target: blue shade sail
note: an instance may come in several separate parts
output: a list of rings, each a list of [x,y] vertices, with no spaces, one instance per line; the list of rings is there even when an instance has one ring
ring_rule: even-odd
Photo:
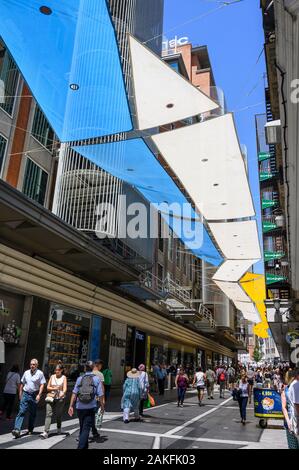
[[[9,50],[34,96],[60,140],[64,142],[82,140],[132,130],[132,123],[115,32],[107,5],[106,0],[48,0],[44,3],[36,0],[0,0],[0,36]]]
[[[224,261],[211,239],[205,227],[186,198],[156,158],[143,139],[138,138],[125,141],[99,145],[79,146],[74,146],[73,149],[109,173],[135,187],[152,204],[159,209],[162,215],[174,232],[195,255],[213,265],[218,266]],[[193,236],[195,232],[197,239]],[[164,203],[165,207],[160,205]]]

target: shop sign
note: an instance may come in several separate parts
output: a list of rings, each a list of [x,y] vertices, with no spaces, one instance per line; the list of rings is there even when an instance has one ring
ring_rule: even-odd
[[[272,200],[267,200],[263,199],[262,202],[262,209],[265,209],[273,207],[277,205],[277,202],[276,202]]]
[[[269,172],[260,172],[260,181],[262,182],[270,179],[274,176],[273,173]]]
[[[268,159],[271,158],[271,154],[268,152],[259,152],[258,157],[260,162]]]
[[[276,229],[277,227],[276,223],[270,222],[263,222],[263,230],[265,233],[272,230]]]
[[[265,251],[264,255],[265,261],[267,261],[271,260],[280,259],[284,257],[285,255],[285,253],[281,252],[273,252]]]
[[[145,341],[145,334],[140,332],[136,330],[136,335],[135,333],[136,340],[141,341]]]
[[[288,279],[285,276],[279,275],[266,274],[266,283],[268,284],[272,284],[274,283],[286,281]]]
[[[127,339],[119,338],[113,333],[111,336],[110,340],[110,344],[112,347],[121,348],[123,349],[126,348],[126,340]]]

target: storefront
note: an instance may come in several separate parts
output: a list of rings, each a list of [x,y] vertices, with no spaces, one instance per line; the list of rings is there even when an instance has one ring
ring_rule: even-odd
[[[183,365],[190,368],[195,368],[198,363],[198,359],[197,352],[195,347],[185,345],[165,340],[163,338],[159,338],[155,336],[150,336],[149,341],[148,350],[149,348],[148,366],[158,363],[165,364],[169,366],[174,366]]]
[[[26,297],[22,295],[12,292],[6,290],[0,289],[0,335],[4,358],[2,365],[0,366],[1,370],[0,381],[3,382],[7,372],[15,363],[22,371],[24,359],[24,351],[27,337],[25,303],[26,305]]]

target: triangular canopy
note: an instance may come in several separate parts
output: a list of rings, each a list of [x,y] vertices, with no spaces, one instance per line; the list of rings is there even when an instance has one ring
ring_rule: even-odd
[[[226,260],[219,268],[213,277],[213,280],[218,280],[222,281],[235,282],[239,281],[240,279],[247,271],[252,265],[260,260]]]
[[[61,141],[75,141],[132,130],[132,124],[115,33],[106,0],[47,0],[45,7],[39,0],[22,0],[14,1],[0,0],[0,35],[24,77],[32,93],[57,135]]]
[[[106,144],[83,146],[74,146],[74,150],[90,160],[109,173],[118,178],[137,188],[144,197],[150,202],[155,205],[166,204],[165,211],[166,213],[169,206],[173,209],[171,213],[175,216],[169,218],[162,210],[161,215],[165,218],[174,232],[196,256],[203,259],[214,266],[218,266],[223,262],[223,258],[219,253],[211,239],[206,229],[193,209],[190,204],[169,175],[164,169],[146,144],[143,139],[138,138],[124,141]],[[191,236],[189,240],[188,231],[191,230],[200,236],[199,246],[195,247]],[[186,210],[185,214],[182,210]]]
[[[175,71],[159,57],[133,37],[129,36],[133,76],[138,127],[140,130],[149,129],[174,122],[210,111],[218,108],[220,106]]]
[[[237,219],[254,216],[255,212],[244,161],[240,147],[232,113],[208,120],[203,122],[155,135],[152,139],[165,160],[184,186],[205,219],[214,221],[219,220]]]

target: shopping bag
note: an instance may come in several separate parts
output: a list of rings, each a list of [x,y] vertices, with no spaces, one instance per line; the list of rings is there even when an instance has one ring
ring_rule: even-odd
[[[150,403],[151,408],[152,407],[155,407],[155,401],[153,397],[149,394],[148,395],[148,399]]]
[[[144,407],[145,409],[149,409],[151,406],[149,398],[147,398],[144,403]]]
[[[100,430],[101,427],[103,422],[104,410],[103,412],[101,408],[99,408],[96,414],[95,425],[97,430]]]

